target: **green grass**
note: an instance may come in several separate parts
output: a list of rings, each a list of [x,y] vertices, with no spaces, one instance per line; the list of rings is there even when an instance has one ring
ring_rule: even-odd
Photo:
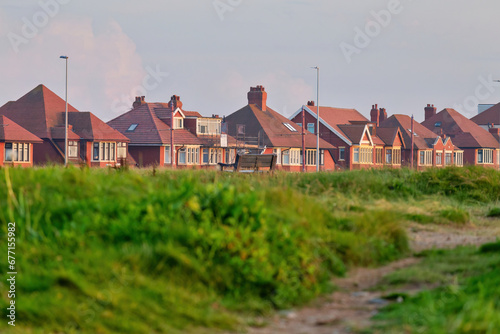
[[[423,203],[433,205],[433,209],[414,214],[429,216],[428,221],[464,224],[470,220],[468,206],[497,203],[500,195],[499,172],[478,168],[435,170],[417,173],[406,170],[389,170],[310,174],[239,175],[197,171],[119,171],[52,167],[43,169],[0,169],[0,249],[7,249],[7,222],[16,221],[17,311],[18,326],[14,329],[0,321],[0,331],[8,333],[198,333],[237,329],[243,325],[247,314],[257,315],[302,304],[332,289],[330,277],[343,274],[350,265],[375,266],[404,256],[409,251],[405,224]],[[0,285],[0,309],[5,320],[7,302],[7,285]],[[0,258],[0,268],[7,268],[7,257]]]
[[[363,331],[369,333],[482,333],[488,334],[498,333],[500,326],[500,253],[498,243],[481,247],[479,252],[475,247],[463,247],[453,250],[445,250],[425,252],[423,261],[414,267],[403,269],[388,276],[385,281],[386,287],[396,288],[403,285],[413,286],[417,285],[440,284],[439,288],[422,292],[413,297],[407,298],[403,303],[390,305],[375,317],[378,324],[371,330]]]

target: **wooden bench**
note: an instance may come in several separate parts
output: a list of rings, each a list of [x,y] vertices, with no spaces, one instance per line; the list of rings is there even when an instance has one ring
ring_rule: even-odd
[[[277,160],[277,154],[247,154],[241,155],[237,154],[234,164],[229,164],[219,163],[221,171],[242,172],[257,172],[262,169],[266,169],[266,171],[272,172],[275,168]]]

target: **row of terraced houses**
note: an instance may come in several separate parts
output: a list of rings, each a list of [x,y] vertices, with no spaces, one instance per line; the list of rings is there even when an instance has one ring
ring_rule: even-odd
[[[248,105],[221,118],[217,115],[203,116],[199,112],[185,110],[179,96],[173,95],[168,102],[147,102],[144,96],[137,97],[129,111],[106,123],[90,112],[84,112],[68,105],[68,149],[65,153],[65,101],[42,84],[17,100],[9,102],[0,108],[0,166],[27,166],[63,163],[66,152],[70,163],[92,167],[120,166],[124,164],[140,167],[154,166],[177,168],[215,168],[219,162],[233,163],[237,154],[252,153],[277,154],[277,169],[300,172],[304,159],[307,171],[316,170],[316,136],[319,131],[320,169],[324,171],[410,166],[420,169],[449,166],[478,165],[496,168],[500,167],[500,103],[470,119],[449,108],[439,111],[430,103],[424,109],[425,119],[421,124],[402,114],[388,115],[386,109],[373,105],[368,119],[356,110],[317,106],[311,101],[300,107],[289,119],[267,106],[267,93],[262,86],[251,87],[248,93]],[[317,129],[318,107],[320,117]]]

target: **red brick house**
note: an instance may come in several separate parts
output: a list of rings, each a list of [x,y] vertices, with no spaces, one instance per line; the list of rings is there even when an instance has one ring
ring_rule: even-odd
[[[304,136],[306,153],[302,153],[302,128],[267,106],[267,93],[263,86],[252,87],[248,95],[248,105],[225,117],[225,124],[229,135],[235,138],[237,143],[240,143],[258,148],[257,153],[274,153],[278,155],[277,165],[278,169],[297,172],[302,170],[302,157],[305,156],[306,171],[316,171],[317,140],[315,135],[304,129]],[[330,151],[334,151],[334,146],[320,138],[320,170],[327,171],[335,169],[335,163]]]
[[[496,105],[470,119],[484,129],[491,133],[498,143],[497,148],[500,148],[500,104],[496,104]],[[497,165],[500,165],[500,154],[497,153]]]
[[[385,166],[398,169],[401,165],[400,152],[405,143],[395,127],[391,133],[384,129],[384,139],[377,137],[377,126],[380,121],[385,119],[386,115],[385,109],[380,109],[375,105],[372,109],[372,122],[356,110],[352,109],[325,107],[319,107],[320,117],[320,137],[334,146],[333,154],[338,167],[351,170],[355,169],[378,168]],[[305,122],[310,132],[316,133],[316,122],[318,109],[311,100],[289,118],[302,127],[302,110],[306,111]]]
[[[40,85],[16,101],[9,102],[0,108],[0,115],[6,116],[41,139],[42,143],[33,143],[33,164],[42,165],[49,163],[63,163],[65,152],[65,101],[43,85]],[[72,106],[68,104],[68,162],[75,164],[85,164],[89,166],[114,166],[119,164],[119,157],[123,158],[123,151],[119,148],[126,147],[128,139],[107,125],[90,112],[80,112]]]
[[[477,165],[498,168],[499,164],[498,153],[499,155],[498,142],[494,135],[459,113],[453,109],[447,108],[436,114],[436,107],[429,105],[425,109],[425,121],[421,124],[436,134],[441,135],[445,135],[453,140],[453,143],[463,151],[463,160],[464,164]]]
[[[413,166],[420,170],[431,167],[443,167],[449,165],[463,166],[463,151],[454,146],[452,141],[448,136],[444,139],[431,131],[418,122],[413,121],[413,135],[414,159]],[[404,166],[411,167],[411,137],[412,122],[411,117],[407,115],[395,114],[390,117],[386,120],[380,123],[379,131],[385,128],[392,128],[397,127],[400,131],[406,145],[402,152],[402,162]]]
[[[484,129],[487,130],[492,129],[490,128],[500,129],[500,103],[499,103],[477,115],[471,118],[470,120],[477,124]],[[495,133],[499,131],[493,131]]]
[[[0,115],[0,166],[12,166],[33,167],[33,145],[42,143],[42,140],[6,117]]]
[[[174,95],[169,103],[149,103],[145,101],[145,97],[137,97],[132,110],[108,122],[110,126],[129,138],[130,142],[128,149],[129,153],[139,166],[154,166],[188,168],[216,167],[218,162],[233,162],[236,152],[236,144],[234,139],[221,133],[221,127],[222,119],[217,116],[209,117],[204,117],[197,112],[183,110],[179,96]],[[174,163],[172,164],[171,138],[172,132],[171,128],[172,116],[173,120]]]

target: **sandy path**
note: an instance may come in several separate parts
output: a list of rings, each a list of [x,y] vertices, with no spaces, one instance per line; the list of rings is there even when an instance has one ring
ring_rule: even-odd
[[[370,291],[374,287],[388,274],[394,271],[418,263],[418,259],[413,257],[394,262],[384,267],[370,269],[362,268],[356,268],[350,271],[345,278],[335,279],[334,284],[340,289],[329,296],[320,298],[311,305],[298,310],[282,312],[271,319],[260,319],[267,322],[267,326],[263,328],[251,328],[247,330],[251,334],[335,334],[352,333],[352,329],[364,328],[370,325],[370,318],[377,313],[379,309],[388,303],[379,298],[388,292]],[[414,225],[409,228],[409,234],[412,249],[417,252],[427,249],[438,248],[452,248],[462,245],[477,245],[492,241],[500,236],[500,227],[489,226],[456,228],[443,226],[430,226]]]

